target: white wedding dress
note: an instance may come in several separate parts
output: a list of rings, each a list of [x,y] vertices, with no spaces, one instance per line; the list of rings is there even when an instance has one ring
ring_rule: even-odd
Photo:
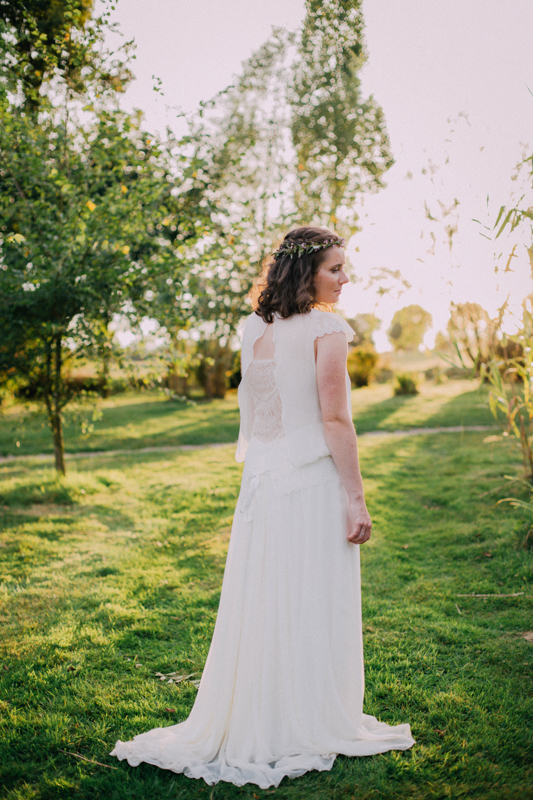
[[[262,788],[277,786],[285,776],[296,777],[312,769],[330,770],[337,754],[360,756],[410,748],[414,743],[408,723],[390,726],[362,712],[364,683],[361,619],[359,548],[346,540],[347,497],[331,455],[295,467],[283,423],[283,403],[276,381],[276,361],[252,359],[244,376],[252,403],[251,435],[247,448],[241,490],[234,519],[215,630],[195,704],[188,719],[179,724],[146,732],[127,742],[118,741],[112,754],[134,766],[145,762],[214,784],[222,780],[238,785],[253,783]],[[346,328],[343,320],[335,314],[312,312],[313,338]]]

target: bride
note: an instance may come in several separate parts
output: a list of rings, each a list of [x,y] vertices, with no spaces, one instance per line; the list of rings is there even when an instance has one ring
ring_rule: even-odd
[[[390,726],[363,712],[364,674],[361,623],[359,546],[369,540],[372,524],[365,503],[350,405],[350,384],[346,370],[347,344],[354,331],[340,316],[316,307],[337,302],[347,278],[344,268],[344,241],[326,228],[303,227],[290,231],[270,260],[253,313],[246,319],[242,343],[242,379],[239,389],[241,424],[236,459],[244,463],[241,489],[235,513],[215,630],[195,704],[189,717],[179,724],[142,733],[129,742],[118,741],[112,754],[134,766],[145,762],[214,784],[223,780],[239,786],[251,782],[264,789],[310,770],[331,770],[337,754],[363,756],[410,748],[414,743],[408,723]]]

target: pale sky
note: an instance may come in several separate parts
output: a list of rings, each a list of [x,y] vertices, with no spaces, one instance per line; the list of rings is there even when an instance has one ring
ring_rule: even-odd
[[[533,146],[533,79],[533,2],[527,0],[436,0],[364,0],[368,60],[362,72],[363,95],[373,94],[384,110],[396,165],[386,174],[387,188],[363,200],[362,231],[351,239],[347,250],[355,269],[356,282],[344,290],[341,306],[349,315],[373,310],[385,323],[377,338],[378,349],[390,349],[384,332],[397,308],[417,302],[433,314],[434,328],[425,342],[431,346],[436,330],[445,328],[450,300],[479,302],[493,313],[509,293],[515,311],[531,288],[530,269],[523,238],[509,274],[494,274],[493,244],[480,235],[484,229],[472,219],[492,227],[499,209],[520,188],[510,177],[526,146]],[[126,39],[136,39],[135,80],[124,97],[124,106],[143,109],[148,127],[162,131],[168,123],[178,131],[177,111],[190,112],[229,84],[243,61],[268,38],[273,25],[296,29],[304,16],[303,0],[157,0],[119,0],[114,15]],[[457,225],[451,253],[445,242],[444,224],[425,219],[424,201],[434,216],[439,216],[439,201],[449,207],[458,199],[457,212],[446,219]],[[390,280],[391,291],[381,297],[368,281],[381,269],[400,270],[410,289]],[[164,97],[153,91],[153,74],[161,79]],[[502,237],[496,244],[508,253],[512,243]],[[432,249],[431,230],[437,241]]]

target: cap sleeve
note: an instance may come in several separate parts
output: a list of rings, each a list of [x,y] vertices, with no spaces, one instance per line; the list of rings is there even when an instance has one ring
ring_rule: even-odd
[[[318,338],[330,333],[341,332],[345,333],[348,342],[352,341],[355,335],[353,330],[349,324],[339,315],[333,312],[324,312],[318,311],[314,325],[314,339]]]

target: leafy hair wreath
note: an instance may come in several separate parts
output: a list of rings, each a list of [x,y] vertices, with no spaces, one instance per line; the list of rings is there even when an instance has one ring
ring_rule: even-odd
[[[271,257],[275,259],[283,255],[296,255],[299,257],[307,253],[311,253],[336,245],[334,246],[345,247],[345,239],[340,237],[328,239],[322,242],[306,242],[293,240],[283,241],[278,250],[273,253]]]

